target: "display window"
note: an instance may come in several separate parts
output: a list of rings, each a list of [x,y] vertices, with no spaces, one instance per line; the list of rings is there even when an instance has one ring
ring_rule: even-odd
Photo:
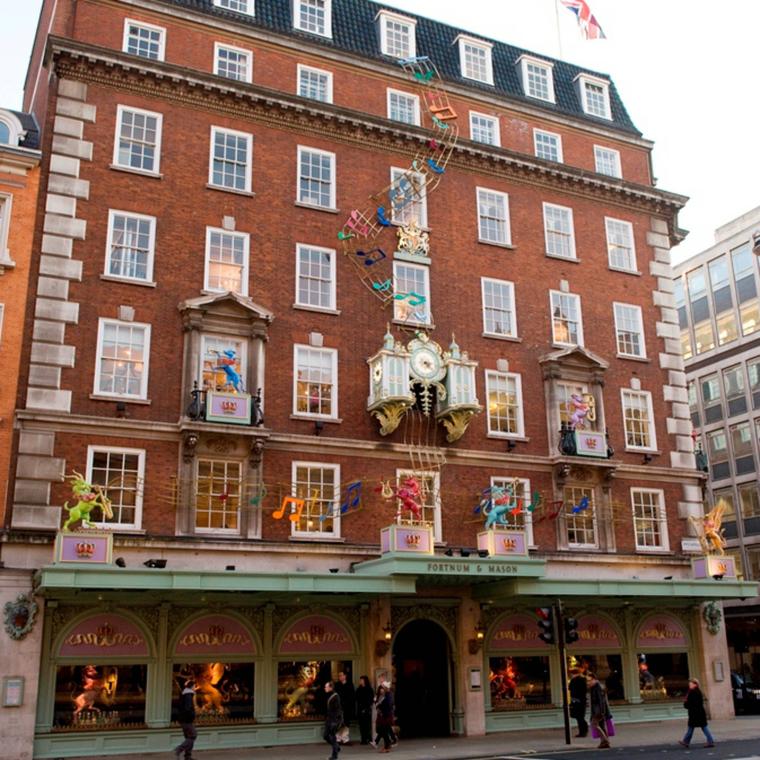
[[[210,724],[250,723],[254,720],[255,657],[258,651],[253,635],[242,621],[231,615],[212,614],[199,617],[186,624],[176,637],[174,645],[174,662],[172,670],[172,721],[176,722],[178,718],[180,695],[187,683],[192,681],[195,691],[194,701],[197,724]]]
[[[325,718],[326,694],[323,686],[328,680],[336,681],[340,672],[345,672],[349,681],[353,681],[353,657],[355,650],[353,638],[347,628],[334,618],[323,615],[308,615],[287,625],[279,639],[277,650],[279,661],[277,665],[277,692],[278,718],[283,721],[316,720]]]
[[[54,731],[103,730],[144,726],[149,647],[143,631],[127,617],[117,613],[101,613],[78,621],[64,633],[59,642],[56,654],[55,692],[52,727]]]
[[[551,682],[549,660],[548,656],[525,656],[517,655],[510,657],[489,657],[489,681],[492,708],[497,711],[514,710],[522,710],[527,708],[548,706],[552,705],[551,692]]]
[[[353,683],[352,670],[352,662],[347,660],[296,660],[284,662],[279,662],[277,667],[278,685],[277,698],[279,719],[284,721],[297,720],[324,720],[327,695],[323,686],[328,680],[336,681],[340,672],[346,673],[349,681]]]
[[[88,664],[84,665],[62,665],[57,667],[53,724],[53,731],[96,729],[100,730],[130,727],[143,727],[145,723],[145,698],[147,678],[147,665],[114,665]]]
[[[580,672],[581,674],[594,673],[605,688],[609,702],[624,702],[626,698],[623,681],[623,666],[621,638],[615,626],[603,615],[596,614],[578,615],[577,622],[578,641],[568,645],[567,656],[568,673]]]
[[[489,685],[491,708],[495,711],[505,711],[547,707],[552,705],[550,664],[546,645],[539,637],[540,632],[535,617],[521,613],[504,615],[492,627],[488,640]]]
[[[251,663],[214,663],[175,663],[173,667],[172,690],[172,721],[177,723],[181,691],[189,679],[195,684],[195,696],[196,724],[223,724],[247,722],[253,722],[254,698],[254,679],[255,665]]]
[[[671,699],[683,699],[688,691],[688,681],[690,674],[687,649],[688,645],[686,633],[682,623],[673,616],[660,614],[645,619],[640,626],[636,638],[637,661],[640,696],[644,702]]]
[[[625,693],[622,674],[623,670],[621,654],[603,653],[595,654],[571,654],[568,658],[568,673],[578,670],[581,674],[594,673],[603,685],[607,694],[608,701],[612,703],[621,703],[625,701]]]

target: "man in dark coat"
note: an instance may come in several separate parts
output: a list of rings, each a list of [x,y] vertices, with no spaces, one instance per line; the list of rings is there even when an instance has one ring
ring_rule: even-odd
[[[356,714],[356,699],[355,688],[345,672],[340,672],[338,676],[338,681],[334,684],[334,688],[340,699],[343,712],[343,725],[349,727]],[[348,744],[349,740],[348,732],[346,732],[345,742],[339,739],[339,743]]]
[[[578,669],[571,670],[572,677],[569,683],[570,703],[570,716],[577,721],[578,729],[576,737],[582,738],[588,735],[588,724],[585,718],[587,705],[587,684],[586,679],[582,672]]]
[[[178,759],[184,751],[184,760],[191,760],[194,743],[197,737],[197,731],[194,725],[195,715],[195,707],[194,703],[195,689],[195,683],[189,678],[185,683],[180,695],[178,720],[183,731],[184,741],[174,749],[174,753]]]
[[[332,752],[330,760],[337,760],[340,747],[336,738],[336,733],[343,724],[343,714],[340,697],[335,691],[333,682],[329,681],[324,684],[324,689],[327,695],[326,712],[325,724],[323,738],[332,747]]]
[[[702,728],[706,741],[705,747],[713,747],[715,743],[712,735],[707,725],[707,718],[704,706],[704,699],[699,686],[699,681],[696,679],[689,679],[689,690],[684,705],[688,712],[688,729],[682,740],[678,743],[684,747],[689,747],[690,742],[696,727]]]
[[[611,716],[606,695],[601,684],[593,673],[588,673],[588,682],[590,702],[591,725],[598,731],[601,741],[597,748],[610,748],[609,737],[607,731],[607,721]]]

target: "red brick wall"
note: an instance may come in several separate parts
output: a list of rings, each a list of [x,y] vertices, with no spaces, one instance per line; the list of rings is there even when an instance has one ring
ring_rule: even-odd
[[[387,115],[386,90],[387,86],[414,93],[416,89],[411,83],[389,78],[381,72],[359,70],[347,63],[338,63],[306,51],[292,52],[280,49],[275,44],[256,41],[246,37],[245,33],[235,34],[213,30],[199,24],[121,5],[87,0],[78,4],[74,35],[76,39],[97,45],[121,50],[123,42],[123,24],[125,18],[140,20],[166,28],[165,61],[205,72],[213,72],[214,42],[222,42],[254,51],[253,81],[258,85],[290,93],[297,91],[297,63],[333,71],[334,104],[383,117]],[[533,155],[533,126],[562,134],[565,164],[595,172],[593,145],[600,144],[620,151],[623,175],[627,180],[642,184],[651,184],[648,150],[613,140],[594,138],[576,127],[561,126],[523,115],[504,107],[494,110],[482,102],[452,98],[453,106],[460,115],[460,128],[463,138],[469,138],[469,110],[499,115],[501,124],[501,143],[503,148]]]

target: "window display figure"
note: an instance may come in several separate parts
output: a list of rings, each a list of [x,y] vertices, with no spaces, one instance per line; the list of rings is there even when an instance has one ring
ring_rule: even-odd
[[[588,735],[588,723],[585,718],[587,706],[587,693],[588,689],[585,675],[578,667],[571,671],[571,678],[569,683],[570,703],[570,716],[577,721],[578,731],[575,738],[582,738]]]
[[[85,714],[98,714],[98,721],[102,711],[96,705],[96,701],[109,705],[113,704],[115,697],[118,674],[117,668],[104,668],[102,677],[94,665],[86,665],[82,671],[82,691],[73,698],[75,708],[71,716],[74,722],[81,721]]]
[[[183,733],[184,741],[174,749],[174,754],[179,759],[184,751],[184,760],[192,760],[192,751],[197,735],[197,731],[194,725],[195,717],[195,683],[192,679],[188,679],[185,683],[180,695],[179,716],[179,722]]]

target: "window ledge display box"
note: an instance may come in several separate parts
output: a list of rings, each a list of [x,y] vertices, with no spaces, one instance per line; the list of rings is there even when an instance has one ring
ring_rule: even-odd
[[[250,425],[251,411],[252,398],[250,394],[213,391],[208,391],[206,402],[206,421]]]
[[[701,557],[692,559],[693,574],[695,579],[716,578],[714,577],[736,579],[736,570],[734,558],[729,556],[708,555]]]
[[[56,539],[54,557],[54,563],[63,563],[72,562],[94,564],[112,564],[113,536],[111,532],[88,530],[73,532],[58,531]]]
[[[381,553],[401,552],[405,553],[426,554],[430,555],[434,554],[434,540],[432,527],[426,526],[415,526],[393,524],[381,530]]]
[[[508,530],[495,528],[477,533],[477,547],[479,551],[488,551],[489,556],[513,556],[517,555],[524,556],[528,556],[528,550],[526,536],[525,532],[520,530]]]

